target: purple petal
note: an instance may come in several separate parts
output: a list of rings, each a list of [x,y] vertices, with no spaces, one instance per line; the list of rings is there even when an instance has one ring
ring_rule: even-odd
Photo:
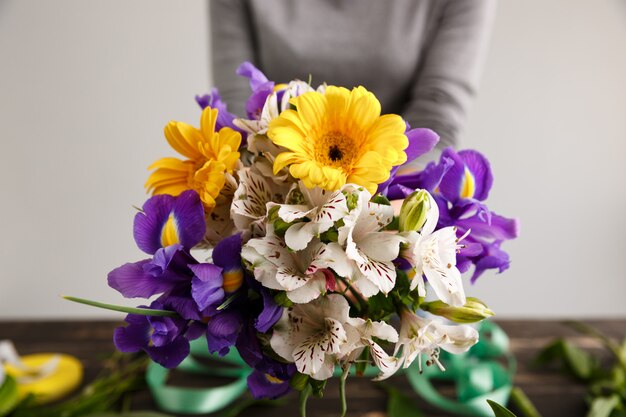
[[[204,263],[190,266],[195,275],[192,280],[191,288],[191,294],[199,309],[204,310],[211,306],[215,306],[222,302],[224,298],[224,291],[222,287],[223,281],[222,272],[222,268],[212,264]]]
[[[255,328],[260,332],[264,333],[268,331],[281,317],[283,312],[283,308],[278,305],[274,300],[269,291],[262,289],[263,305],[263,309],[257,319],[255,323]]]
[[[257,333],[254,327],[248,324],[246,324],[242,329],[236,341],[236,347],[240,356],[250,367],[255,368],[264,357],[262,350],[257,337]]]
[[[473,239],[488,242],[507,240],[518,238],[520,226],[519,219],[509,219],[491,212],[491,223],[488,223],[476,216],[469,218],[456,220],[455,224],[461,229],[467,230],[471,229],[470,235]]]
[[[174,202],[173,212],[174,220],[176,225],[180,244],[186,249],[190,249],[197,245],[204,237],[206,229],[205,215],[203,206],[198,193],[193,190],[187,190],[179,195]]]
[[[114,332],[114,343],[118,351],[126,353],[135,353],[143,349],[148,345],[150,337],[150,326],[146,316],[128,315],[125,321],[130,324],[128,326],[116,328]]]
[[[266,373],[256,370],[254,370],[248,377],[248,386],[253,397],[258,399],[263,398],[267,398],[274,399],[285,395],[290,392],[289,380],[281,380]]]
[[[416,128],[407,131],[406,134],[409,140],[409,145],[405,152],[407,156],[407,163],[431,151],[439,141],[439,136],[432,130],[425,128]]]
[[[162,230],[172,210],[174,203],[175,197],[164,194],[162,195],[156,195],[147,200],[143,206],[142,212],[137,213],[134,219],[134,238],[138,247],[143,251],[149,254],[153,254],[162,247],[161,240],[161,236]]]
[[[258,89],[253,92],[249,98],[246,103],[246,110],[247,114],[250,119],[260,119],[262,111],[269,95],[273,92],[274,86],[274,82],[268,82],[268,83],[261,85]]]
[[[163,302],[166,307],[178,313],[183,318],[189,320],[203,320],[203,315],[198,308],[197,304],[193,299],[190,294],[175,294],[169,293],[161,296],[159,300]]]
[[[237,116],[229,112],[227,108],[227,104],[223,102],[217,88],[211,88],[210,94],[202,96],[196,96],[196,101],[203,110],[207,107],[219,110],[215,128],[217,132],[226,126],[241,133],[243,133],[243,131],[234,125],[233,121]]]
[[[447,159],[451,161],[452,163],[448,170],[442,178],[439,185],[439,189],[442,195],[448,200],[454,203],[461,198],[462,188],[465,181],[465,166],[463,161],[459,155],[451,148],[447,148],[442,151],[441,160]]]
[[[151,264],[151,260],[143,260],[138,262],[125,264],[111,271],[108,275],[108,285],[119,292],[126,298],[132,298],[137,297],[148,298],[152,296],[169,290],[173,285],[172,281],[156,277],[149,272],[145,271],[147,265]]]
[[[179,337],[170,343],[159,347],[154,346],[148,347],[145,350],[152,360],[167,368],[173,368],[179,365],[190,353],[190,348],[189,341],[183,337]]]
[[[215,247],[212,255],[214,263],[226,270],[238,269],[242,268],[241,252],[242,246],[241,234],[235,234],[219,242]]]
[[[194,340],[199,338],[206,333],[206,324],[202,322],[197,321],[193,320],[189,325],[185,334],[185,338],[188,340]]]
[[[489,161],[480,153],[474,150],[464,150],[459,152],[459,156],[463,159],[465,165],[473,177],[475,185],[474,193],[471,197],[477,200],[484,201],[487,197],[493,183],[493,177]]]
[[[510,259],[507,253],[500,249],[499,244],[498,243],[487,246],[486,255],[476,262],[475,269],[470,281],[473,283],[482,275],[482,273],[488,269],[498,269],[499,274],[509,268],[510,263]]]
[[[157,195],[152,197],[144,204],[142,212],[137,213],[134,220],[134,237],[138,247],[146,253],[153,254],[159,249],[163,247],[162,237],[163,229],[172,215],[178,241],[189,250],[203,239],[205,232],[204,210],[198,194],[192,190],[188,190],[175,197],[168,195]]]
[[[250,84],[250,88],[255,91],[264,84],[269,81],[267,77],[258,69],[250,62],[244,62],[237,68],[236,73],[237,75],[245,77],[249,79]]]
[[[148,317],[148,320],[152,329],[151,341],[153,346],[163,346],[172,342],[186,331],[187,324],[187,320],[178,318],[164,317]]]
[[[225,355],[230,347],[234,345],[237,339],[241,325],[241,318],[237,312],[224,311],[210,319],[207,324],[207,341],[210,353],[217,352],[221,355]]]

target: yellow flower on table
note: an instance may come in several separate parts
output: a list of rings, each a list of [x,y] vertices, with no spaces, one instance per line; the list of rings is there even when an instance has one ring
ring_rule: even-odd
[[[225,126],[215,133],[215,126],[219,110],[206,107],[201,116],[200,130],[183,122],[172,121],[165,127],[164,132],[167,140],[172,148],[189,159],[183,160],[171,157],[162,158],[153,163],[148,169],[154,171],[148,179],[145,185],[148,191],[154,194],[168,194],[176,196],[188,189],[193,189],[198,193],[208,214],[215,207],[216,201],[226,181],[225,173],[231,174],[237,167],[240,155],[238,151],[241,141],[241,134]]]
[[[405,134],[406,124],[400,116],[391,114],[381,116],[381,105],[373,94],[360,86],[350,91],[342,87],[328,86],[324,93],[308,92],[290,100],[295,109],[285,110],[276,118],[271,121],[268,131],[269,138],[277,145],[287,149],[276,156],[273,168],[275,174],[287,166],[292,176],[302,181],[307,188],[319,187],[328,190],[337,190],[347,183],[352,183],[364,186],[372,195],[376,191],[377,185],[387,180],[393,167],[404,163],[408,159],[404,151],[408,145],[408,139]]]

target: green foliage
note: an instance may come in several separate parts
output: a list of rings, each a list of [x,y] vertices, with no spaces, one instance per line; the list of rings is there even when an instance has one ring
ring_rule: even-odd
[[[275,302],[280,306],[283,307],[288,308],[292,306],[293,306],[293,302],[288,298],[285,291],[279,291],[274,297]]]
[[[371,200],[371,202],[378,204],[389,206],[391,205],[391,204],[388,198],[385,196],[381,194],[376,194]]]
[[[0,387],[0,416],[4,416],[14,409],[19,402],[18,389],[17,383],[14,378],[7,374],[3,383]],[[1,362],[0,366],[2,366]]]
[[[493,401],[489,400],[487,400],[488,403],[494,412],[494,416],[497,417],[516,417],[516,415],[506,408]]]
[[[557,339],[544,348],[535,360],[536,364],[560,363],[565,372],[587,386],[588,392],[589,409],[587,417],[626,417],[626,341],[619,344],[595,328],[580,322],[570,322],[569,325],[581,333],[594,337],[603,344],[604,348],[612,354],[614,361],[607,366],[603,366],[600,359],[580,349],[563,339]]]
[[[134,308],[110,304],[69,296],[63,296],[64,299],[78,303],[100,308],[110,310],[132,314],[148,316],[158,316],[175,317],[179,317],[177,313],[172,311],[154,309],[144,308]]]
[[[388,417],[420,417],[423,415],[419,410],[413,400],[399,391],[395,388],[387,385],[382,386],[388,394],[387,409],[387,413]]]
[[[135,356],[126,355],[116,352],[106,364],[106,374],[96,379],[90,384],[78,395],[54,406],[40,406],[36,405],[32,396],[25,398],[10,415],[10,417],[81,417],[95,414],[115,411],[121,399],[128,393],[144,387],[145,383],[144,378],[145,368],[149,360],[145,355]],[[153,417],[146,413],[135,415],[126,413],[122,415],[136,417]]]

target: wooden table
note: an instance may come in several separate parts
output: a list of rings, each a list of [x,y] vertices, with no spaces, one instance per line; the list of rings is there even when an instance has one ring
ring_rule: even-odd
[[[584,417],[586,408],[584,400],[585,388],[554,371],[531,369],[530,364],[540,349],[556,337],[565,336],[583,348],[594,350],[600,349],[600,345],[588,337],[584,337],[557,321],[524,321],[502,320],[498,322],[511,338],[511,348],[518,361],[518,372],[514,382],[527,393],[544,417]],[[80,359],[85,367],[85,383],[91,381],[99,372],[101,365],[100,360],[113,350],[112,337],[113,330],[119,323],[107,321],[20,321],[0,321],[0,339],[12,339],[21,354],[41,352],[62,352],[74,355]],[[385,417],[386,396],[383,391],[367,379],[352,378],[348,380],[347,393],[350,417]],[[309,402],[309,417],[324,417],[337,416],[339,408],[337,381],[331,380],[328,384],[324,399],[312,398]],[[277,408],[260,407],[247,409],[241,416],[297,416],[297,397],[291,394],[287,405]],[[621,341],[626,334],[626,320],[604,320],[589,323]],[[133,409],[156,410],[154,402],[147,391],[133,395]],[[447,416],[429,406],[413,394],[424,415],[430,417]],[[391,379],[391,384],[408,394],[410,390],[404,377],[398,376]]]

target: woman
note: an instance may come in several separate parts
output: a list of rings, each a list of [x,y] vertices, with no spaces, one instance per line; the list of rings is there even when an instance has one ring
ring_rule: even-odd
[[[307,80],[311,73],[315,85],[323,82],[348,87],[362,85],[375,94],[381,102],[383,113],[398,113],[414,127],[427,127],[437,132],[441,138],[438,147],[456,146],[469,103],[475,94],[495,7],[495,0],[291,0],[210,0],[214,80],[224,99],[236,114],[243,114],[244,104],[249,92],[247,81],[235,75],[235,68],[244,61],[251,61],[272,80],[282,82],[297,78]]]

